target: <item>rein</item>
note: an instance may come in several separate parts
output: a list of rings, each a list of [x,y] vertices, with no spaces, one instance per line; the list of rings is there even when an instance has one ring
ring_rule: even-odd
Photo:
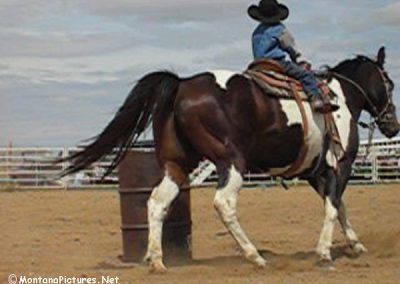
[[[355,87],[363,96],[366,100],[372,110],[373,114],[373,119],[374,117],[375,122],[381,118],[387,110],[390,104],[390,103],[388,98],[388,102],[383,110],[380,113],[377,109],[370,98],[368,96],[361,86],[354,81],[349,78],[345,76],[335,72],[331,72],[332,75],[341,79],[349,83]]]
[[[371,117],[369,123],[361,122],[358,123],[362,128],[367,129],[368,127],[368,142],[366,146],[366,151],[365,156],[363,160],[363,162],[364,164],[366,160],[370,153],[370,149],[372,145],[372,142],[374,134],[376,127],[376,121]]]
[[[349,83],[355,87],[363,96],[369,105],[373,113],[370,117],[370,123],[362,122],[362,121],[357,123],[363,128],[369,130],[368,135],[368,143],[366,147],[366,152],[365,159],[369,156],[373,138],[374,134],[377,124],[382,118],[387,111],[390,105],[391,101],[386,91],[387,99],[388,99],[386,104],[382,111],[379,112],[368,96],[364,90],[359,84],[347,77],[336,72],[331,72],[332,75],[345,81]],[[381,76],[384,78],[381,70],[379,69]]]

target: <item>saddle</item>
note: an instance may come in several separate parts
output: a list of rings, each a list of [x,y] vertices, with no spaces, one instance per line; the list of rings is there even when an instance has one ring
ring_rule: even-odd
[[[264,59],[254,61],[250,64],[244,74],[248,76],[266,95],[283,99],[290,99],[295,100],[300,110],[303,122],[303,137],[304,143],[295,162],[281,175],[284,178],[291,178],[297,175],[306,158],[309,151],[308,140],[309,124],[305,108],[304,103],[309,101],[309,98],[305,92],[301,82],[284,74],[284,69],[277,61]],[[333,147],[335,156],[338,162],[340,156],[344,153],[344,149],[342,145],[338,129],[334,119],[332,113],[323,114],[325,123],[325,135],[330,138],[331,142],[339,147]],[[329,99],[336,96],[324,81],[317,79],[321,92],[322,96],[329,96]],[[303,63],[303,67],[307,69],[311,69],[309,63]]]
[[[244,73],[252,79],[265,94],[284,99],[295,99],[295,95],[298,95],[301,100],[305,101],[309,101],[309,98],[305,92],[302,83],[299,81],[286,75],[283,68],[280,63],[274,60],[264,59],[260,59],[251,63]],[[321,92],[322,96],[328,96],[331,100],[335,95],[323,80],[317,79]],[[306,62],[304,62],[300,65],[309,70],[311,66]]]

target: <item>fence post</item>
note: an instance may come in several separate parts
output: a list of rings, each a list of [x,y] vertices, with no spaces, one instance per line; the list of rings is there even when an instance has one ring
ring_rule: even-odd
[[[61,182],[62,186],[64,189],[68,189],[69,183],[69,178],[66,176],[61,178]],[[69,153],[69,149],[66,147],[64,147],[62,151],[62,158],[64,158],[68,157]],[[62,164],[62,171],[63,171],[67,168],[68,164],[68,162],[67,161],[63,161]]]
[[[372,183],[376,184],[379,180],[379,171],[378,167],[379,167],[377,159],[377,151],[376,146],[372,146],[371,149],[371,158],[372,170],[373,174]]]

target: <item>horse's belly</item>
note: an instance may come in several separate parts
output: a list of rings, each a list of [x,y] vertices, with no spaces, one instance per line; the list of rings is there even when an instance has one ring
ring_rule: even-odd
[[[312,111],[310,104],[305,102],[304,107],[306,114],[308,127],[308,131],[305,135],[305,143],[307,146],[307,152],[303,161],[291,175],[299,175],[304,172],[311,169],[317,159],[319,159],[323,149],[323,141],[325,125],[323,115]],[[296,125],[301,126],[303,130],[303,134],[305,128],[301,113],[296,102],[291,100],[281,100],[280,102],[283,110],[288,120],[288,127],[292,127]],[[284,174],[292,167],[293,163],[292,163],[282,167],[273,167],[268,170],[268,174],[275,176],[278,176]],[[298,156],[301,152],[298,152]]]

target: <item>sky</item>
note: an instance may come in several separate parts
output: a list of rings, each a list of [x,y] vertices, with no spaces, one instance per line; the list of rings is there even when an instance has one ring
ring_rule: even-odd
[[[113,116],[137,80],[147,73],[163,69],[168,69],[185,76],[213,69],[243,70],[252,59],[251,34],[257,23],[247,16],[247,6],[257,4],[258,0],[247,1],[241,0],[171,0],[167,1],[153,0],[0,0],[0,147],[7,146],[10,141],[16,146],[72,146],[99,133]],[[361,54],[375,57],[380,46],[385,45],[387,49],[387,69],[394,82],[400,85],[400,1],[382,0],[323,0],[315,1],[285,0],[290,9],[290,17],[285,23],[294,35],[304,58],[312,62],[315,67],[325,64],[334,65],[340,61]],[[396,102],[400,106],[400,94],[396,94]]]

